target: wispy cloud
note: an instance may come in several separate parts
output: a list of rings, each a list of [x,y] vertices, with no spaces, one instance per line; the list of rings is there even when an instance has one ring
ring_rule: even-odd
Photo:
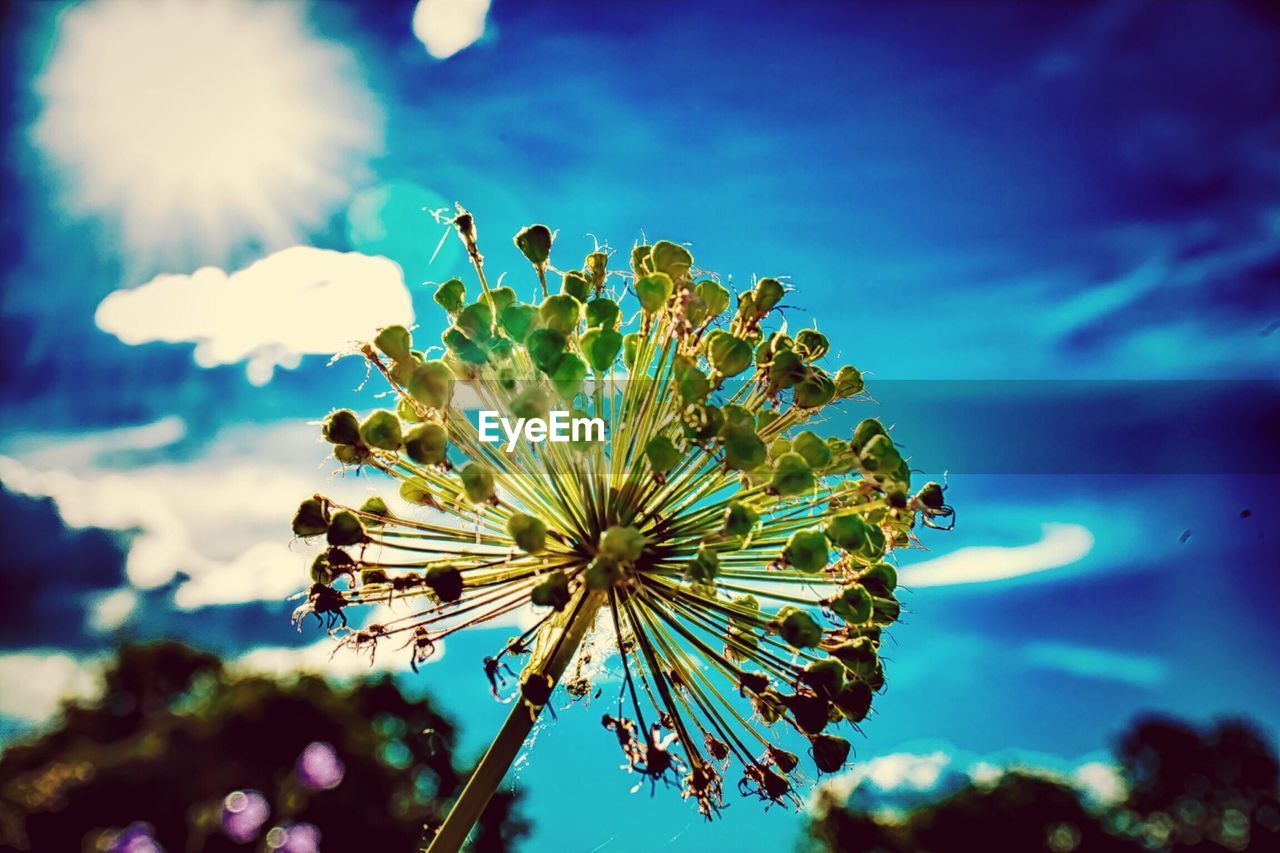
[[[100,688],[97,669],[100,662],[95,659],[82,659],[59,651],[36,649],[15,653],[0,655],[0,716],[13,717],[29,723],[41,722],[54,714],[64,700],[93,696]]]
[[[1046,642],[1034,642],[1023,647],[1021,654],[1024,661],[1034,666],[1056,670],[1076,676],[1118,682],[1145,687],[1153,687],[1165,681],[1168,675],[1168,665],[1158,658],[1066,643]]]
[[[999,581],[1061,568],[1082,560],[1093,549],[1094,537],[1088,528],[1078,524],[1044,524],[1041,540],[1022,546],[982,546],[962,548],[952,553],[906,567],[902,570],[901,579],[904,585],[914,588]]]
[[[412,21],[413,32],[433,58],[444,60],[469,46],[484,36],[487,15],[491,0],[420,0],[415,8]]]

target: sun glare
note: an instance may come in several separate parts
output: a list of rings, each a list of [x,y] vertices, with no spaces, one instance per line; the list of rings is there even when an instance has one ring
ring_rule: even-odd
[[[297,243],[345,203],[381,142],[381,117],[349,51],[308,32],[304,4],[280,3],[102,0],[66,11],[60,22],[52,54],[36,85],[44,108],[34,128],[34,140],[64,180],[66,206],[76,215],[101,217],[116,229],[134,267],[168,267],[231,262],[239,251],[263,252]]]

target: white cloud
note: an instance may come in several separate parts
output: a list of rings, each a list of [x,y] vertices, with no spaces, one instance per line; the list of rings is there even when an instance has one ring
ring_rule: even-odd
[[[1152,657],[1066,643],[1048,642],[1033,642],[1021,649],[1021,657],[1030,665],[1056,670],[1080,677],[1119,682],[1144,687],[1154,687],[1168,678],[1168,667],[1162,660]]]
[[[354,53],[339,44],[317,39],[306,19],[307,4],[242,0],[97,0],[64,10],[49,59],[34,85],[43,105],[31,138],[63,177],[64,205],[76,215],[102,218],[117,231],[136,268],[191,268],[201,263],[225,263],[246,249],[270,251],[302,241],[309,231],[323,226],[355,190],[382,143],[382,112],[361,79]]]
[[[0,655],[0,716],[14,717],[29,722],[40,722],[54,715],[63,700],[92,696],[99,691],[96,659],[83,662],[68,654],[42,650],[30,650],[22,652]]]
[[[445,59],[473,44],[484,34],[486,19],[491,0],[420,0],[415,8],[412,21],[413,33],[424,45],[431,56],[437,59]]]
[[[99,596],[90,607],[88,622],[90,628],[99,633],[110,633],[116,631],[128,621],[135,611],[138,603],[138,596],[136,592],[126,587]]]
[[[1079,524],[1044,524],[1041,540],[1029,545],[1012,547],[990,546],[962,548],[952,553],[903,568],[900,574],[902,583],[912,588],[998,581],[1060,568],[1081,560],[1092,550],[1095,539],[1089,529]]]
[[[196,343],[194,358],[203,368],[246,361],[249,380],[258,386],[270,381],[275,367],[296,368],[304,354],[331,354],[372,336],[380,326],[413,323],[412,303],[399,266],[382,257],[297,246],[277,252],[229,275],[216,267],[201,268],[191,275],[162,275],[137,288],[114,291],[99,305],[95,317],[98,326],[131,346],[153,341]]]
[[[1100,806],[1107,806],[1123,800],[1128,792],[1127,785],[1121,771],[1116,765],[1095,761],[1085,763],[1077,767],[1071,774],[1071,778],[1077,788],[1083,791],[1093,804]]]

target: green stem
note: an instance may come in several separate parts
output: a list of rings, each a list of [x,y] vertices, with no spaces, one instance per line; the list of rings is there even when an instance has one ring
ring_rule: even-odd
[[[519,698],[427,849],[427,853],[455,853],[459,851],[518,754],[542,709],[532,707]],[[525,673],[541,672],[552,679],[554,689],[591,626],[605,598],[604,591],[584,590],[571,612],[570,618],[550,628],[549,657],[541,667],[535,657]]]

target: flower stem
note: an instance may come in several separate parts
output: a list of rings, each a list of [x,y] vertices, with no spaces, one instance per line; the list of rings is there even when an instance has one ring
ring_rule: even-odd
[[[461,848],[522,747],[542,709],[532,707],[521,699],[517,699],[510,713],[427,849],[427,853],[455,853]],[[584,589],[573,606],[565,612],[569,618],[555,622],[548,627],[547,644],[543,646],[549,655],[539,659],[536,653],[524,675],[540,672],[550,677],[554,685],[558,683],[590,627],[594,624],[598,612],[605,599],[605,591]]]

